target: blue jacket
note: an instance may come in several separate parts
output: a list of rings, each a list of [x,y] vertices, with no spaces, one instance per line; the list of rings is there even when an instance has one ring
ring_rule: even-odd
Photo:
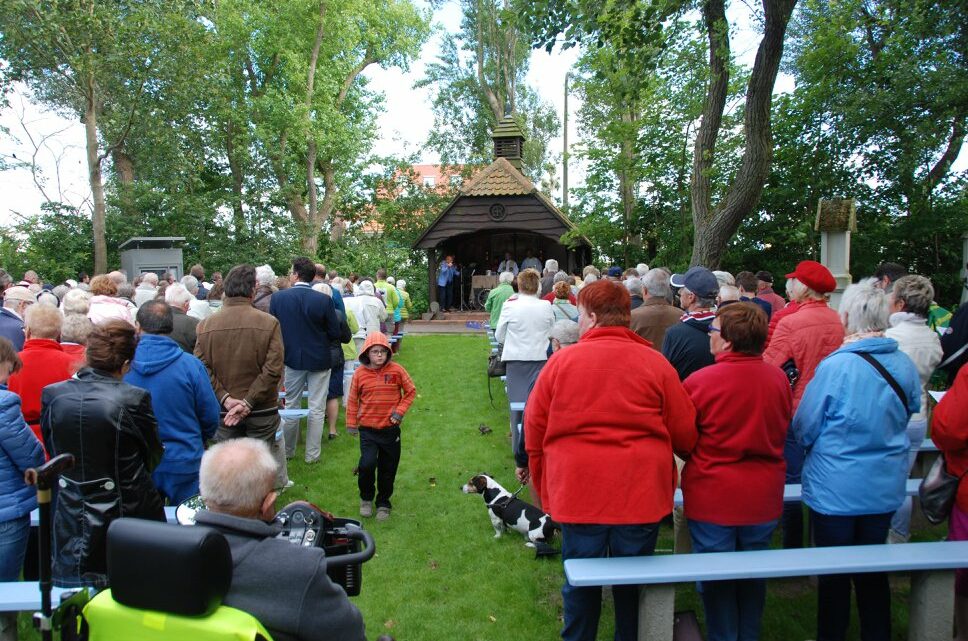
[[[330,342],[339,345],[340,331],[340,323],[336,315],[333,298],[313,290],[305,283],[298,283],[292,287],[276,292],[270,299],[270,313],[279,320],[284,346],[284,362],[286,366],[297,370],[310,371],[321,371],[331,369]]]
[[[445,286],[450,284],[455,276],[461,275],[455,264],[449,267],[448,267],[443,260],[438,267],[438,271],[437,286]]]
[[[18,352],[22,350],[25,341],[24,322],[12,312],[4,308],[0,308],[0,336],[9,339],[13,345],[14,350]]]
[[[161,465],[166,471],[186,473],[197,472],[199,463],[204,451],[204,441],[213,437],[219,424],[219,406],[206,369],[200,360],[184,351],[174,340],[166,336],[146,334],[141,336],[130,371],[124,378],[125,382],[148,391],[158,426],[159,436],[165,448]]]
[[[798,441],[807,451],[802,476],[804,502],[815,511],[829,515],[861,515],[894,512],[904,500],[910,443],[906,433],[907,421],[920,406],[920,385],[917,369],[909,357],[898,350],[898,343],[891,338],[875,337],[844,345],[821,361],[805,391],[793,421],[792,428]],[[876,369],[859,355],[860,351],[873,355],[896,380],[905,394],[907,403],[903,406],[897,395]]]
[[[25,484],[23,479],[26,469],[43,465],[45,458],[44,451],[40,442],[27,425],[23,418],[20,407],[20,398],[15,394],[6,390],[6,386],[0,386],[0,523],[27,515],[37,506],[35,489]]]

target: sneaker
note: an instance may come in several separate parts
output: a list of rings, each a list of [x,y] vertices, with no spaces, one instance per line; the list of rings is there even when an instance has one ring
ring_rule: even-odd
[[[360,515],[363,517],[368,518],[373,516],[373,502],[369,501],[361,500],[360,505]]]
[[[376,521],[385,521],[389,519],[390,515],[391,509],[387,507],[378,507],[376,514]]]

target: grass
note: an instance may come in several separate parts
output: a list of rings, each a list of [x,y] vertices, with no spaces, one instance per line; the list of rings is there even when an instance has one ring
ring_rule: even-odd
[[[558,639],[562,612],[560,590],[563,579],[560,558],[536,559],[519,534],[511,532],[496,540],[480,496],[462,494],[459,487],[475,474],[485,470],[513,492],[517,488],[510,446],[506,398],[499,380],[492,381],[493,406],[489,403],[484,369],[489,348],[483,336],[445,335],[439,336],[407,336],[397,360],[411,373],[419,393],[403,424],[401,465],[398,472],[391,519],[383,524],[368,518],[363,524],[377,539],[377,556],[364,565],[362,594],[352,599],[364,614],[368,639],[387,632],[401,641],[507,641]],[[358,492],[353,471],[359,457],[358,440],[346,434],[340,419],[340,438],[324,442],[322,461],[310,467],[302,462],[302,443],[288,470],[296,485],[279,499],[278,508],[296,499],[306,499],[339,516],[358,518]],[[761,637],[762,641],[789,641],[815,638],[816,592],[811,579],[770,581]],[[908,578],[892,576],[894,599],[894,640],[906,639]],[[693,585],[680,585],[677,590],[677,610],[693,610],[702,621],[702,609]],[[599,639],[612,639],[612,615],[607,602],[602,615]],[[916,530],[914,540],[938,540],[944,536],[944,527]],[[672,526],[662,526],[657,550],[672,551]],[[494,430],[482,436],[477,428],[482,422]],[[859,638],[855,616],[849,639]]]

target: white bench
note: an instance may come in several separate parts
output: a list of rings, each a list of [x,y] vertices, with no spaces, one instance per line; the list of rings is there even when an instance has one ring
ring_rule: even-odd
[[[954,569],[968,567],[968,542],[951,542],[833,547],[640,557],[569,559],[564,562],[565,575],[572,585],[582,587],[613,585],[640,585],[638,641],[672,641],[675,592],[675,584],[711,580],[760,579],[877,572],[912,572],[909,605],[909,641],[935,641],[952,638]]]
[[[0,612],[38,611],[41,607],[41,595],[38,581],[22,581],[20,582],[0,582]],[[77,591],[78,588],[62,588],[54,587],[52,591],[52,603],[55,607],[60,603],[61,594]]]

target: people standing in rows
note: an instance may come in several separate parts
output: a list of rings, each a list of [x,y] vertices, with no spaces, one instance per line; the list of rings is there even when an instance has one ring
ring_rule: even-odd
[[[798,310],[780,321],[764,353],[764,360],[787,371],[792,385],[794,413],[796,412],[805,390],[812,379],[817,366],[822,360],[841,346],[844,338],[844,326],[836,311],[828,306],[826,295],[836,289],[836,280],[826,267],[816,261],[806,260],[800,262],[794,271],[786,275],[792,300],[798,303]],[[785,504],[783,520],[783,543],[785,548],[803,547],[803,515],[801,505],[795,501]],[[787,484],[800,484],[805,451],[792,432],[788,434],[785,450]]]
[[[655,268],[647,271],[642,280],[644,303],[638,308],[631,311],[630,320],[630,329],[637,334],[650,342],[654,349],[661,350],[667,329],[678,323],[683,313],[681,309],[672,305],[668,300],[671,294],[670,277],[668,273],[661,269]]]
[[[402,336],[405,332],[405,326],[409,321],[414,310],[410,294],[407,288],[407,281],[404,279],[400,279],[395,283],[402,300],[402,305],[400,309],[400,318],[399,325],[395,332]]]
[[[387,312],[387,317],[381,325],[381,330],[389,336],[392,332],[394,319],[394,312],[399,303],[399,296],[394,286],[387,281],[387,272],[385,268],[381,268],[377,270],[374,288],[381,293]]]
[[[38,467],[44,463],[45,453],[41,442],[26,424],[21,412],[21,400],[18,395],[6,390],[6,383],[10,375],[19,371],[21,363],[12,343],[6,337],[0,337],[0,548],[3,552],[0,556],[0,582],[14,582],[20,580],[25,558],[30,530],[30,514],[37,506],[36,489],[25,484],[24,475],[27,469]],[[0,639],[17,639],[17,612],[0,614]]]
[[[328,428],[328,439],[333,441],[338,435],[336,425],[339,412],[339,404],[344,395],[343,379],[344,369],[344,359],[343,344],[352,342],[353,335],[359,328],[357,324],[350,325],[346,314],[338,309],[334,311],[340,327],[339,340],[330,342],[330,350],[331,370],[326,398],[326,417]],[[333,289],[329,284],[322,282],[312,285],[312,289],[331,298]]]
[[[300,408],[304,389],[309,391],[306,440],[304,460],[311,464],[319,461],[321,453],[321,441],[324,429],[326,404],[332,367],[331,346],[340,346],[340,325],[333,299],[313,290],[311,284],[317,272],[314,263],[306,257],[298,257],[292,261],[291,279],[294,285],[289,289],[275,293],[270,303],[270,313],[279,320],[284,345],[285,375],[285,398],[288,408]],[[295,454],[299,433],[299,418],[283,419],[283,428],[287,457],[292,458]]]
[[[185,352],[192,355],[197,339],[197,327],[200,320],[188,315],[194,296],[179,282],[166,287],[164,301],[170,306],[173,317],[173,329],[170,336]]]
[[[200,321],[211,315],[212,311],[206,300],[199,299],[198,294],[201,286],[199,281],[195,276],[189,275],[183,276],[180,282],[192,296],[187,315]]]
[[[770,303],[774,314],[785,307],[786,301],[783,297],[777,294],[773,290],[773,276],[769,271],[760,271],[756,272],[755,276],[757,280],[756,296]]]
[[[452,289],[455,277],[460,276],[460,271],[454,261],[454,255],[447,254],[442,262],[438,265],[437,276],[437,301],[442,311],[449,311],[453,309],[454,303],[452,293]]]
[[[520,272],[517,279],[519,292],[507,299],[503,306],[495,331],[495,339],[504,346],[500,357],[506,368],[506,388],[509,402],[526,402],[530,391],[547,360],[549,334],[555,322],[551,304],[538,298],[539,274],[531,269]],[[513,410],[510,417],[513,450],[520,435],[517,425],[521,422],[521,413]]]
[[[515,276],[511,271],[502,271],[498,277],[499,284],[489,292],[484,306],[486,311],[490,313],[489,323],[490,328],[496,328],[500,318],[501,311],[505,302],[514,294],[514,290],[512,286]]]
[[[64,453],[74,454],[75,466],[60,476],[53,526],[53,576],[55,585],[66,587],[88,586],[98,588],[107,587],[106,534],[112,521],[123,516],[164,521],[163,501],[150,476],[163,454],[149,391],[123,382],[134,358],[138,340],[133,325],[115,318],[97,326],[89,337],[86,367],[68,380],[45,387],[42,396],[41,426],[46,450],[52,458]]]
[[[667,329],[661,347],[662,353],[678,372],[680,380],[684,380],[695,371],[712,364],[714,360],[709,347],[709,327],[716,314],[712,311],[719,288],[719,283],[711,271],[704,267],[694,266],[683,274],[673,274],[669,281],[671,285],[679,288],[679,297],[684,313],[676,324]]]
[[[512,273],[516,277],[520,270],[518,264],[513,258],[511,252],[505,252],[504,258],[500,263],[498,267],[498,272],[503,272],[507,271]]]
[[[255,290],[255,267],[243,264],[232,268],[224,280],[225,300],[225,313],[214,314],[199,324],[194,355],[202,361],[208,372],[212,387],[221,406],[220,415],[221,421],[215,437],[218,441],[247,436],[265,441],[276,458],[284,463],[285,457],[276,440],[276,433],[280,424],[278,394],[284,369],[283,342],[279,321],[273,316],[258,310],[251,305]],[[285,466],[281,465],[277,488],[285,484]]]
[[[758,306],[749,302],[738,302],[721,309],[710,325],[710,345],[716,363],[696,371],[683,382],[695,408],[698,439],[682,473],[683,506],[694,553],[726,552],[767,549],[783,510],[784,474],[784,443],[792,415],[792,397],[787,378],[781,369],[762,360],[767,331],[767,314]],[[758,640],[766,593],[765,579],[729,581],[703,581],[700,587],[708,641]]]
[[[159,286],[159,278],[157,274],[153,272],[146,272],[141,275],[141,282],[137,286],[135,290],[134,301],[135,305],[139,307],[149,300],[154,300],[158,292]]]
[[[921,397],[919,374],[912,360],[898,349],[898,342],[883,335],[889,324],[888,300],[884,293],[868,282],[847,286],[838,311],[846,333],[842,346],[820,362],[797,407],[791,431],[806,454],[802,472],[803,500],[810,510],[813,541],[817,547],[880,544],[886,541],[892,516],[903,502],[909,466],[906,429],[911,415],[920,409]],[[818,577],[817,639],[844,641],[850,620],[851,583],[855,591],[862,639],[891,639],[891,596],[887,573],[868,574],[843,574]],[[806,307],[784,321],[783,325],[810,311]]]
[[[404,298],[401,292],[396,286],[396,280],[391,276],[387,276],[387,283],[388,287],[393,288],[396,294],[397,302],[395,306],[392,310],[388,308],[387,334],[391,336],[396,336],[399,334],[402,317],[402,309],[405,303]],[[398,353],[402,341],[398,339],[391,345],[393,353]],[[392,316],[392,325],[391,321]]]
[[[151,395],[153,412],[158,424],[158,434],[164,446],[164,453],[159,464],[151,474],[154,484],[170,505],[175,505],[198,493],[199,466],[206,442],[214,437],[219,425],[220,406],[213,390],[204,364],[180,345],[173,337],[175,322],[174,310],[167,304],[158,300],[145,302],[138,310],[137,321],[141,335],[130,369],[124,377],[125,382],[148,391]],[[186,295],[188,291],[179,285]]]
[[[890,314],[888,327],[885,332],[886,337],[896,340],[900,351],[908,356],[917,367],[920,385],[918,398],[919,408],[910,418],[906,429],[909,442],[908,474],[913,467],[920,448],[927,435],[928,405],[927,387],[932,375],[942,359],[942,350],[938,334],[927,325],[927,313],[934,296],[934,290],[930,280],[922,276],[906,275],[894,282],[888,301]],[[892,517],[888,542],[906,542],[910,537],[910,525],[913,497],[906,497],[901,507]]]
[[[569,286],[568,300],[570,304],[577,305],[577,300],[575,292],[571,291],[571,287],[573,282],[572,277],[563,271],[558,271],[554,276],[552,281],[551,290],[545,293],[541,298],[551,303],[555,302],[556,296],[554,289],[555,285],[560,282],[566,282]]]
[[[766,314],[768,319],[772,316],[773,310],[773,306],[771,302],[758,296],[758,285],[759,281],[753,273],[748,271],[742,271],[735,275],[735,280],[740,296],[739,300],[745,302],[752,302],[761,307]]]
[[[353,311],[359,324],[359,331],[354,335],[357,351],[361,349],[366,337],[371,333],[380,331],[380,323],[386,320],[388,313],[384,304],[376,296],[376,292],[372,282],[368,280],[358,282],[353,296],[345,299],[344,304]]]

